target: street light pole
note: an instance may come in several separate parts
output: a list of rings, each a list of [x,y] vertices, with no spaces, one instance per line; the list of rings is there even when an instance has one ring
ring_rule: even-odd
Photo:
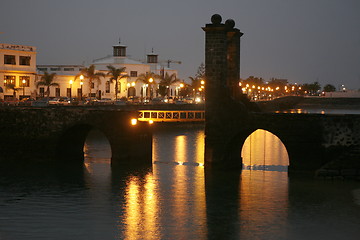
[[[80,75],[80,85],[81,89],[80,98],[82,101],[83,91],[83,82],[84,76],[82,75]]]
[[[72,99],[72,88],[73,80],[71,80],[69,81],[70,85],[70,94],[69,92],[70,102],[72,101],[71,97]]]
[[[22,80],[23,88],[23,100],[25,96],[25,86],[26,80],[24,79]]]
[[[152,84],[154,80],[152,79],[154,78],[149,78],[149,100],[153,99],[152,98]]]

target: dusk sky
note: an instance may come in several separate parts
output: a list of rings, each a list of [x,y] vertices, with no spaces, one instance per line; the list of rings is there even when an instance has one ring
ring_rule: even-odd
[[[360,89],[360,0],[183,0],[63,0],[59,1],[49,0],[2,0],[0,12],[0,43],[29,45],[37,47],[37,64],[90,64],[92,60],[112,54],[112,46],[120,42],[128,46],[127,53],[131,58],[140,60],[153,49],[159,55],[159,59],[165,61],[169,59],[182,62],[171,66],[179,70],[179,78],[187,80],[189,76],[194,76],[198,67],[204,60],[204,33],[201,27],[210,22],[211,16],[216,13],[220,14],[224,21],[230,18],[236,22],[235,26],[245,33],[241,39],[241,78],[246,78],[251,75],[269,80],[271,77],[288,79],[291,83],[311,83],[318,81],[323,86],[328,83],[338,87],[342,84],[351,89]]]

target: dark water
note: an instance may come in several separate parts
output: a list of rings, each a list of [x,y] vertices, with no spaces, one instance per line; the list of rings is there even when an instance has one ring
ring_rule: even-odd
[[[110,168],[110,150],[107,140],[97,133],[91,133],[85,146],[86,158],[84,169],[67,172],[49,173],[42,171],[27,175],[9,173],[0,175],[0,240],[27,239],[355,239],[360,239],[360,183],[352,181],[314,179],[307,177],[291,177],[284,171],[243,170],[241,174],[236,172],[208,174],[204,170],[204,133],[201,126],[180,126],[176,127],[158,128],[154,135],[152,168],[136,170]],[[258,132],[250,137],[242,153],[245,165],[264,165],[283,166],[289,164],[286,151],[275,137],[268,133]]]

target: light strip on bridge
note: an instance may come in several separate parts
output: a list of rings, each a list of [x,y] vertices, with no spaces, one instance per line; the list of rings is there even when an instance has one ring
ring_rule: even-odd
[[[200,122],[205,120],[205,111],[174,111],[154,110],[140,110],[139,113],[138,117],[138,121],[143,121],[150,122],[148,121],[159,122]]]

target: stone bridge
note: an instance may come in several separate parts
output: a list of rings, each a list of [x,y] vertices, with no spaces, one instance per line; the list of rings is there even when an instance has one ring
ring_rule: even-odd
[[[246,138],[257,129],[264,129],[276,135],[283,143],[288,151],[290,164],[289,170],[301,170],[314,171],[345,154],[349,151],[359,154],[360,146],[360,115],[333,115],[311,114],[291,114],[263,113],[242,94],[239,86],[240,72],[240,38],[244,34],[234,27],[236,23],[230,19],[223,23],[220,15],[216,14],[211,17],[211,23],[203,27],[205,34],[205,61],[206,95],[205,116],[206,120],[205,131],[205,167],[217,166],[224,168],[242,168],[241,150]]]
[[[88,132],[93,129],[97,129],[103,133],[110,143],[112,154],[112,164],[123,164],[127,165],[142,164],[151,164],[152,136],[148,124],[139,122],[135,125],[131,125],[131,118],[137,118],[137,112],[124,110],[91,108],[71,107],[22,108],[16,107],[0,109],[0,163],[3,165],[33,163],[59,163],[61,164],[78,163],[82,164],[84,159],[84,145]]]

